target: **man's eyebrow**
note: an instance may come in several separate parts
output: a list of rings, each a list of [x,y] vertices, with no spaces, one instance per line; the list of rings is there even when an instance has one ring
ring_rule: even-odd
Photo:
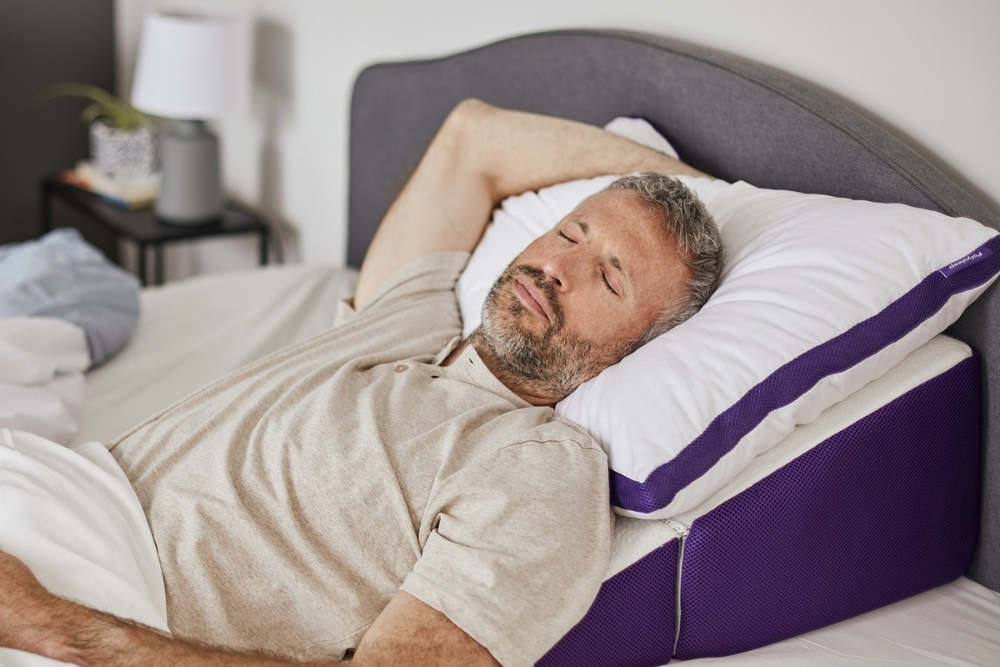
[[[612,255],[608,258],[608,262],[621,274],[626,284],[625,289],[631,281],[628,271],[626,270],[617,256]],[[588,235],[589,231],[589,225],[585,222],[581,220],[574,220],[584,235]]]
[[[609,262],[622,276],[624,280],[623,288],[627,290],[631,282],[631,278],[628,272],[620,261],[617,256],[613,255],[609,257]]]

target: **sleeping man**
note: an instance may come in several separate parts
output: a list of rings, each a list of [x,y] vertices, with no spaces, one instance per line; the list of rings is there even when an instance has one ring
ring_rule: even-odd
[[[259,666],[308,661],[323,665],[350,657],[356,665],[532,665],[588,611],[606,571],[613,520],[609,507],[606,457],[600,447],[576,426],[556,418],[551,406],[581,383],[697,310],[718,282],[722,251],[715,225],[695,195],[666,174],[704,175],[677,161],[592,126],[466,101],[452,111],[378,230],[361,270],[353,304],[344,303],[334,329],[238,370],[134,428],[110,446],[135,489],[155,540],[167,591],[168,618],[173,637],[51,595],[19,560],[0,552],[0,644],[81,665]],[[629,172],[654,172],[626,178],[587,200],[520,254],[495,284],[484,307],[482,326],[465,341],[453,287],[497,204],[507,196],[573,179]]]

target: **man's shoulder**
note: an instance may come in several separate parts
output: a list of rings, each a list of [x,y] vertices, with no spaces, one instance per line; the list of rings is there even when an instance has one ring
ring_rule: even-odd
[[[337,312],[334,326],[338,327],[353,322],[364,322],[370,324],[388,317],[419,318],[426,315],[435,326],[440,322],[441,314],[453,310],[458,318],[458,307],[454,292],[455,284],[469,259],[469,253],[459,252],[444,252],[421,256],[401,268],[384,281],[360,309],[355,310],[352,298],[341,302]]]
[[[598,453],[604,457],[604,451],[594,438],[577,424],[558,416],[550,409],[549,415],[531,428],[525,430],[512,442],[507,447],[529,444],[561,443],[574,444],[581,451]],[[519,410],[538,409],[536,408],[520,408]]]
[[[384,280],[357,312],[358,315],[371,311],[376,311],[388,303],[396,303],[399,298],[421,293],[455,290],[453,289],[469,259],[471,253],[454,251],[432,253],[420,256],[401,267]]]

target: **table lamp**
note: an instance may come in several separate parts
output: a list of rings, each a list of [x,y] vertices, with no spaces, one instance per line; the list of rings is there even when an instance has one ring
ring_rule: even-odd
[[[161,153],[163,176],[160,194],[154,208],[154,214],[164,222],[181,225],[194,225],[212,222],[221,216],[224,202],[222,187],[218,138],[205,127],[204,120],[218,118],[234,108],[239,94],[238,32],[239,26],[237,17],[213,16],[168,12],[151,12],[145,16],[131,99],[133,106],[147,114],[176,120],[162,138]]]

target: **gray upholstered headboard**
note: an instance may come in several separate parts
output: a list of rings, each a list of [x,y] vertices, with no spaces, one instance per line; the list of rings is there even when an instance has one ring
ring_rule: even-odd
[[[352,101],[349,224],[349,264],[359,266],[379,221],[450,109],[463,98],[476,97],[497,105],[566,117],[600,125],[619,115],[638,115],[648,120],[671,141],[685,161],[702,170],[730,181],[742,179],[758,186],[819,193],[883,202],[897,202],[971,218],[1000,230],[1000,219],[896,138],[853,111],[799,81],[772,69],[711,49],[650,35],[613,31],[572,30],[522,36],[438,60],[374,65],[359,74]],[[994,285],[949,331],[981,352],[984,366],[984,409],[983,492],[979,545],[968,576],[1000,591],[1000,329],[1000,287]]]

